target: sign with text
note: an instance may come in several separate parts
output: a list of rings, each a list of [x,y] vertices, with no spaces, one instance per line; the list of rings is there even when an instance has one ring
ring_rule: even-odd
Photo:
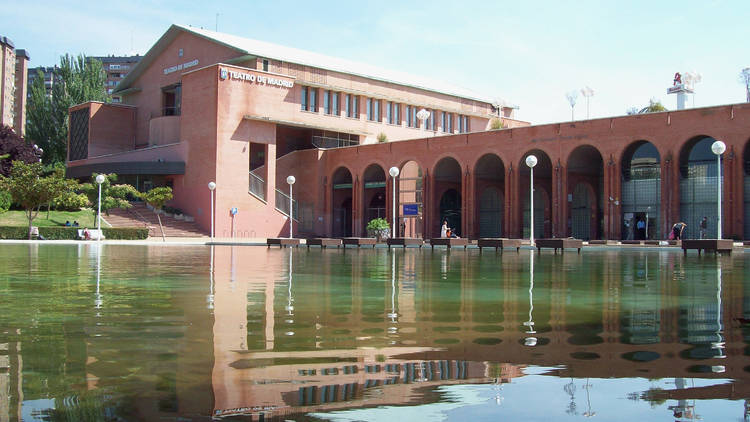
[[[404,204],[403,207],[403,215],[406,216],[414,216],[418,215],[418,211],[419,207],[418,204]]]
[[[187,69],[194,66],[198,65],[199,61],[200,60],[196,59],[191,61],[166,68],[163,70],[164,74],[165,75],[181,70]]]
[[[258,84],[261,85],[276,86],[286,88],[292,88],[295,82],[261,74],[229,70],[225,68],[219,68],[219,76],[221,80],[235,80]]]

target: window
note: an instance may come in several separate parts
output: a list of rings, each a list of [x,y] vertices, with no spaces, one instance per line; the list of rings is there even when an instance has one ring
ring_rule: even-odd
[[[346,116],[352,118],[359,119],[359,109],[358,111],[359,96],[354,95],[346,94],[345,102],[346,112]]]
[[[463,133],[463,116],[459,115],[457,117],[457,121],[458,131],[459,133]]]
[[[453,117],[452,113],[447,113],[446,116],[447,116],[446,125],[446,132],[449,133],[453,133]]]
[[[394,123],[397,125],[401,125],[400,107],[398,103],[394,103],[393,106]]]
[[[367,119],[371,121],[374,120],[373,115],[373,101],[371,98],[367,98],[366,101],[366,113]]]
[[[324,89],[323,94],[323,106],[324,114],[331,114],[330,101],[330,91]]]
[[[374,112],[374,118],[373,120],[378,122],[382,122],[381,113],[381,101],[379,100],[373,100]]]
[[[446,112],[443,111],[441,114],[441,123],[440,125],[441,129],[443,132],[447,132],[447,128],[446,125],[447,119]]]
[[[117,70],[121,68],[122,67],[118,64],[110,64],[109,67],[110,70]]]
[[[173,116],[181,114],[181,84],[176,84],[162,88],[163,106],[163,116]]]
[[[183,49],[181,48],[179,48],[178,52],[178,56],[181,57],[183,57]]]
[[[427,129],[431,129],[432,127],[432,114],[431,110],[427,110],[429,114],[425,122],[425,128]]]
[[[419,128],[419,122],[417,118],[417,108],[416,106],[412,106],[411,109],[412,113],[412,117],[413,127],[418,128]]]
[[[413,127],[412,124],[412,116],[411,109],[412,111],[412,106],[407,105],[405,106],[406,118],[406,126],[409,127]]]
[[[393,117],[392,110],[393,104],[392,102],[388,102],[386,105],[386,120],[388,124],[393,124]]]
[[[340,116],[339,100],[339,93],[337,92],[331,92],[331,103],[332,113],[333,115]]]
[[[269,72],[269,63],[268,59],[263,59],[262,64],[263,71]]]
[[[302,86],[301,89],[301,110],[306,111],[317,112],[317,88]]]

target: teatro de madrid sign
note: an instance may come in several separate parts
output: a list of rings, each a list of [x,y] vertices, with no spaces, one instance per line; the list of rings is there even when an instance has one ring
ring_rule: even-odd
[[[275,86],[287,88],[292,88],[295,82],[253,73],[233,71],[223,68],[219,68],[219,76],[221,80],[236,80],[264,85]]]

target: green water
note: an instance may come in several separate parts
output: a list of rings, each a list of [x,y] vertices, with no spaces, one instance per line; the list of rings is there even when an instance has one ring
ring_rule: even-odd
[[[0,301],[0,421],[33,420],[317,420],[575,420],[594,415],[604,420],[742,420],[750,393],[750,295],[744,256],[682,256],[681,252],[640,249],[604,249],[562,254],[465,250],[268,249],[264,247],[222,247],[51,245],[4,244],[0,248]]]

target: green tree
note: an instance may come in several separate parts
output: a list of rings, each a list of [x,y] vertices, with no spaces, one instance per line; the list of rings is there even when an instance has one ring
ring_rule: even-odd
[[[497,130],[502,129],[504,128],[504,124],[501,118],[494,118],[490,120],[490,129],[493,130]]]
[[[636,107],[630,107],[626,112],[628,115],[641,114],[660,112],[668,111],[668,109],[662,105],[662,103],[658,100],[653,98],[649,100],[649,105],[640,109]]]
[[[159,212],[167,201],[171,200],[173,198],[172,189],[169,187],[156,187],[141,195],[142,199],[153,207],[158,219],[163,240],[165,242],[165,236]]]
[[[102,174],[106,177],[101,185],[101,211],[109,216],[109,210],[116,208],[127,209],[132,207],[129,201],[140,196],[139,192],[132,186],[127,184],[112,184],[117,181],[117,176],[114,172],[110,174]],[[97,213],[99,205],[99,186],[96,182],[97,172],[91,175],[91,181],[80,185],[80,190],[86,195],[94,213]]]
[[[14,203],[19,204],[25,211],[29,224],[29,240],[32,235],[31,228],[34,220],[37,216],[42,205],[48,204],[64,192],[70,189],[70,181],[64,178],[64,173],[58,169],[46,176],[43,165],[39,162],[30,164],[19,161],[14,161],[8,177],[0,175],[0,188],[10,192]]]
[[[27,112],[26,135],[44,150],[43,162],[47,164],[59,162],[65,162],[68,134],[68,109],[72,106],[89,101],[107,101],[109,97],[105,90],[106,75],[99,60],[86,58],[83,54],[76,57],[66,55],[61,57],[60,66],[55,69],[55,82],[49,96],[46,90],[42,71],[29,88],[29,98],[27,106]]]

